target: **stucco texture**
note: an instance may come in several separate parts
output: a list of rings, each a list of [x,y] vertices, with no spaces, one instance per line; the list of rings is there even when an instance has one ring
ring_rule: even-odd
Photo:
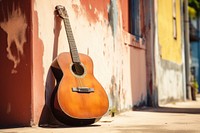
[[[162,59],[163,59],[176,63],[181,64],[182,59],[181,54],[181,21],[180,17],[181,17],[180,11],[181,9],[180,4],[180,0],[175,0],[176,6],[173,10],[173,1],[174,0],[158,0],[158,12],[157,10],[158,16],[158,34],[160,49],[161,50],[160,52]],[[173,36],[174,29],[173,16],[173,11],[174,9],[176,13],[176,28],[177,36],[175,40]]]

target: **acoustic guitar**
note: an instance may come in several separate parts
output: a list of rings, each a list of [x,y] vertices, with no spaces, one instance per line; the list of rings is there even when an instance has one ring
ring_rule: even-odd
[[[65,124],[73,126],[83,126],[91,124],[99,120],[108,110],[109,104],[107,95],[104,89],[94,76],[93,73],[93,63],[92,59],[88,56],[84,54],[78,53],[70,24],[67,12],[64,6],[59,5],[55,8],[58,15],[63,20],[66,32],[69,45],[70,52],[65,52],[58,55],[51,65],[52,72],[56,80],[56,85],[53,91],[51,99],[51,108],[54,115],[59,121]]]

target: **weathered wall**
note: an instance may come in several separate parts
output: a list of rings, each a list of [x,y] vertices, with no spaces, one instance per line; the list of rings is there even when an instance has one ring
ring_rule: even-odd
[[[1,0],[0,3],[0,54],[1,52],[0,59],[0,66],[1,64],[0,75],[0,127],[9,126],[15,126],[19,125],[24,126],[30,125],[31,119],[31,47],[30,32],[31,34],[30,27],[30,1],[22,0],[14,1],[16,0]]]
[[[49,69],[52,62],[55,57],[60,53],[69,51],[68,44],[63,23],[60,18],[54,15],[54,10],[56,5],[64,5],[68,13],[71,25],[78,50],[80,53],[84,53],[88,55],[93,59],[94,67],[94,75],[99,81],[105,89],[109,97],[110,104],[110,108],[116,106],[119,110],[131,107],[132,103],[131,95],[130,76],[130,54],[128,46],[124,45],[122,35],[121,28],[120,11],[118,11],[118,3],[115,1],[94,2],[85,0],[81,1],[66,1],[62,0],[49,2],[45,1],[37,0],[34,3],[34,11],[37,16],[33,16],[39,20],[37,20],[38,30],[36,34],[40,40],[39,52],[36,46],[39,45],[37,42],[34,49],[38,52],[34,54],[35,59],[33,65],[35,66],[33,71],[36,73],[34,83],[33,83],[35,87],[40,84],[41,89],[45,86],[46,102],[48,108],[51,94],[53,87],[52,81],[53,81],[52,73]],[[38,82],[37,76],[44,77]],[[38,63],[38,59],[36,59],[40,54],[39,60],[42,64]],[[45,7],[42,5],[46,5]],[[36,65],[38,66],[36,69]]]
[[[167,2],[161,0],[159,1],[158,2],[158,35],[160,48],[160,52],[162,57],[162,59],[167,60],[173,62],[177,64],[181,64],[182,63],[181,50],[181,13],[180,0],[175,0],[176,2],[176,6],[177,7],[173,8],[173,0],[170,0]],[[173,10],[175,10],[174,12],[176,12],[176,27],[177,37],[175,40],[173,36],[174,28],[173,17]]]
[[[174,8],[176,11],[176,30],[177,36],[175,39],[173,35],[174,33],[173,12],[173,0],[165,1],[161,0],[157,0],[157,19],[158,41],[155,45],[155,49],[156,71],[156,85],[158,89],[159,101],[160,103],[164,103],[169,101],[172,100],[179,100],[183,98],[183,90],[184,86],[183,81],[184,83],[183,76],[183,65],[182,50],[183,50],[182,46],[183,44],[181,36],[182,29],[181,28],[181,2],[180,0],[176,0],[176,7]]]
[[[94,64],[94,74],[97,79],[105,89],[108,95],[111,109],[116,108],[120,111],[130,109],[135,105],[138,106],[145,103],[147,99],[146,86],[146,59],[145,46],[142,41],[135,42],[136,38],[128,33],[128,0],[121,1],[115,0],[106,0],[102,1],[88,0],[59,0],[55,1],[37,0],[28,0],[10,1],[2,0],[0,3],[0,33],[0,49],[3,56],[0,56],[1,68],[0,107],[0,126],[17,125],[30,125],[47,123],[51,123],[55,122],[50,110],[50,99],[55,81],[50,68],[52,62],[56,57],[60,53],[69,51],[67,39],[63,23],[59,17],[54,13],[56,5],[64,5],[67,11],[76,43],[79,52],[89,55],[92,59]],[[125,17],[122,17],[122,13],[125,13]],[[127,6],[122,6],[124,2]]]
[[[131,20],[130,15],[131,13],[130,8],[131,4],[129,0],[121,0],[120,3],[121,3],[122,19],[122,23],[123,33],[124,43],[129,46],[130,50],[130,70],[131,74],[130,81],[131,79],[132,100],[132,106],[140,106],[147,105],[147,100],[151,101],[150,97],[148,100],[147,95],[147,91],[151,89],[152,85],[151,83],[152,77],[151,71],[152,67],[150,67],[153,60],[150,56],[153,42],[150,42],[154,39],[151,36],[152,29],[153,29],[151,24],[152,17],[150,17],[152,12],[150,11],[152,10],[151,5],[152,1],[146,0],[144,0],[140,1],[140,20],[139,22],[141,26],[142,38],[138,38],[140,39],[138,41],[135,36],[131,34],[130,35],[131,29]],[[148,65],[147,63],[147,56],[149,60]],[[152,96],[152,93],[148,93]]]
[[[139,46],[134,46],[134,41],[131,41],[133,37],[127,33],[124,33],[122,25],[122,13],[119,1],[113,0],[109,0],[101,2],[85,0],[77,1],[66,1],[62,0],[49,2],[39,0],[35,0],[34,5],[34,12],[36,12],[38,19],[38,37],[42,42],[41,48],[44,49],[40,52],[42,59],[42,64],[39,69],[34,69],[35,72],[39,71],[43,71],[43,85],[46,90],[46,99],[47,107],[49,104],[49,99],[53,88],[52,81],[53,79],[52,74],[49,68],[53,60],[59,53],[69,51],[68,44],[63,23],[58,17],[54,15],[54,10],[55,6],[60,4],[65,6],[68,13],[76,44],[79,52],[87,54],[93,59],[94,65],[94,74],[105,89],[109,97],[110,104],[110,108],[116,107],[119,110],[130,109],[134,105],[138,105],[142,102],[146,101],[146,80],[145,49]],[[40,81],[41,86],[42,88],[42,79]],[[35,63],[37,64],[37,59]]]

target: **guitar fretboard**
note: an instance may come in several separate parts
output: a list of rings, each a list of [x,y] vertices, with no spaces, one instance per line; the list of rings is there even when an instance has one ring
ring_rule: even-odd
[[[68,17],[63,19],[64,23],[67,36],[69,44],[70,51],[73,64],[74,63],[80,63],[80,61],[79,57],[78,52],[75,41],[72,31],[70,23]]]

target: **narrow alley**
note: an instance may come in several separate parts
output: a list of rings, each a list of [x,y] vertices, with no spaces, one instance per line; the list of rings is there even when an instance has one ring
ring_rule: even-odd
[[[113,133],[200,133],[200,11],[200,0],[78,0],[0,0],[0,62],[1,66],[0,73],[0,133]]]

